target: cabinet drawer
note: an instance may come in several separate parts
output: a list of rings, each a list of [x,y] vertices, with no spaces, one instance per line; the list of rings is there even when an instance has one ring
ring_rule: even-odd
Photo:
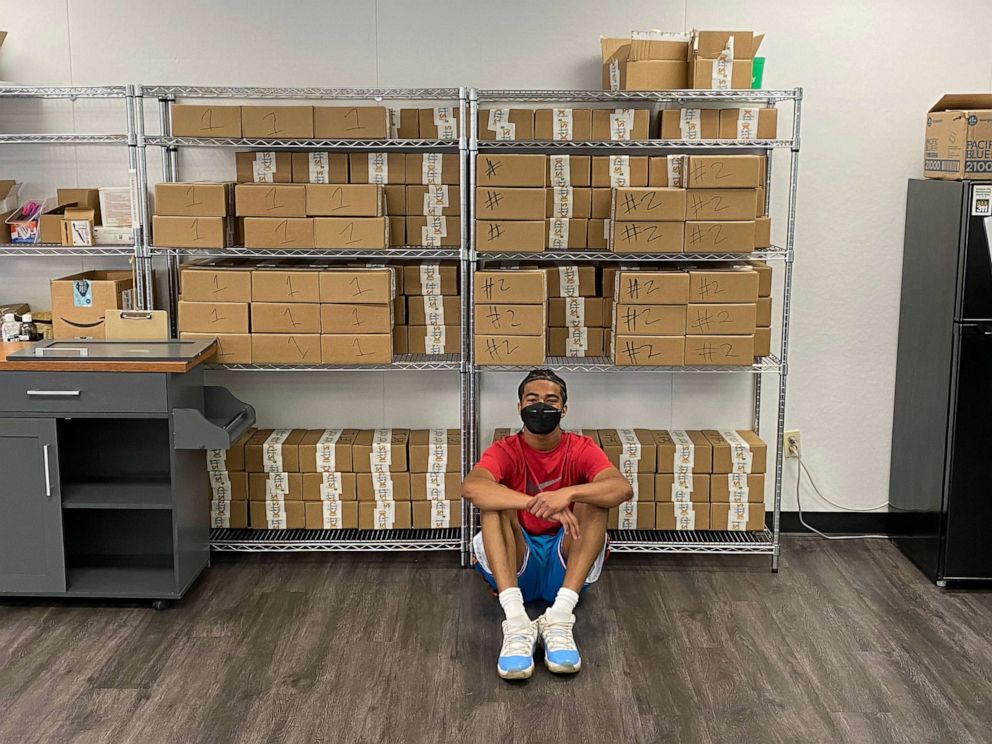
[[[82,372],[60,373],[23,371],[0,372],[0,412],[74,413],[79,415],[113,413],[168,413],[166,374],[157,373],[98,373]]]

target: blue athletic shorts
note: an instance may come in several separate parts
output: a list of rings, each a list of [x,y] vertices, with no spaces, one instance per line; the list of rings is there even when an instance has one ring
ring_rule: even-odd
[[[566,562],[561,550],[562,541],[565,534],[561,528],[556,533],[545,535],[533,535],[523,531],[526,548],[522,566],[517,575],[517,581],[525,602],[529,602],[542,599],[548,602],[553,602],[564,581]],[[474,567],[493,589],[498,591],[485,552],[481,531],[473,538]],[[608,548],[608,537],[602,550],[591,568],[584,585],[584,592],[600,577]]]

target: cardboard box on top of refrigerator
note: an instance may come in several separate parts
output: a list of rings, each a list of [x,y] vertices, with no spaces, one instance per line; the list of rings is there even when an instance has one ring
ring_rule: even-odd
[[[314,106],[313,111],[313,136],[318,139],[386,139],[389,135],[389,110],[382,106]]]
[[[345,154],[336,154],[325,152],[293,152],[291,156],[292,183],[349,183],[349,156]]]
[[[129,271],[90,271],[52,280],[50,285],[54,339],[86,338],[105,339],[105,314],[107,310],[129,310],[134,308],[133,285],[133,274]]]
[[[224,217],[233,214],[232,204],[234,184],[226,182],[211,183],[205,182],[186,182],[182,183],[160,183],[155,185],[155,214],[163,216]]]
[[[241,106],[219,105],[172,104],[170,108],[172,135],[178,137],[240,138],[242,134],[242,119]]]
[[[927,115],[924,156],[924,177],[951,180],[966,178],[977,180],[992,180],[992,94],[947,94],[931,107]]]
[[[556,108],[542,108],[534,111],[534,140],[563,141],[587,141],[591,139],[592,109]]]
[[[427,473],[431,472],[448,473],[461,473],[461,438],[459,429],[431,429],[429,430],[410,430],[408,443],[409,463],[410,471],[414,473]]]
[[[236,174],[236,182],[241,183],[290,183],[294,182],[293,161],[293,154],[287,152],[262,151],[258,152],[235,152]]]
[[[478,186],[483,187],[497,186],[506,187],[544,187],[547,183],[548,156],[541,154],[518,154],[484,153],[477,155],[476,161]]]

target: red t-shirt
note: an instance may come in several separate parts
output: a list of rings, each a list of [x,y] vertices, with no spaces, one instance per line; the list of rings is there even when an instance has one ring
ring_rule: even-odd
[[[600,472],[613,466],[605,454],[591,438],[568,432],[562,432],[559,444],[553,450],[542,452],[534,449],[525,443],[522,432],[494,442],[483,454],[476,467],[486,469],[498,483],[518,492],[532,495],[565,487],[590,483]],[[561,523],[536,517],[526,510],[518,510],[518,518],[523,529],[532,535],[551,534],[561,528]]]

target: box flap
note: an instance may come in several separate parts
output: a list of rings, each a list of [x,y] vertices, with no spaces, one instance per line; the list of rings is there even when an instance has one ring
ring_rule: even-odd
[[[697,31],[693,33],[692,50],[695,55],[702,58],[716,58],[724,51],[731,36],[734,38],[734,59],[752,59],[763,39],[763,35],[756,35],[751,31]]]
[[[686,61],[688,52],[688,46],[691,38],[691,34],[680,32],[666,32],[654,29],[646,31],[633,31],[631,35],[631,50],[629,58],[633,61],[660,60],[669,60]]]
[[[946,94],[928,110],[930,112],[969,110],[992,110],[992,94],[976,94]]]
[[[620,48],[624,46],[629,46],[631,42],[631,38],[618,38],[600,37],[602,57],[602,62],[606,64]]]
[[[66,207],[63,212],[65,220],[86,220],[93,221],[95,217],[95,212],[92,208],[70,207]]]

